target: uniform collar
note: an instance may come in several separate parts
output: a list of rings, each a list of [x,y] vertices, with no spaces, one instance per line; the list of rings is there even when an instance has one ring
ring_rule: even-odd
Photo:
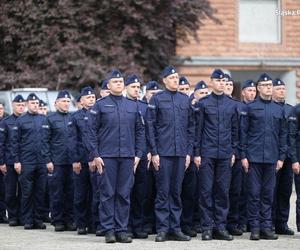
[[[268,103],[272,102],[272,99],[268,100],[266,100],[262,98],[259,96],[258,97],[258,98],[261,102]]]
[[[115,95],[111,94],[109,95],[112,99],[118,101],[116,100],[121,100],[123,97],[123,95]]]
[[[213,92],[211,92],[211,96],[216,99],[222,99],[226,96],[225,95],[224,93],[220,95],[218,95]]]
[[[175,95],[177,92],[177,90],[173,91],[169,90],[170,89],[166,89],[165,91],[170,94]]]

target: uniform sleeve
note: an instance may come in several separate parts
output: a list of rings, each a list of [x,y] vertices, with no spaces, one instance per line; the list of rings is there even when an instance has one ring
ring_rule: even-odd
[[[154,95],[150,100],[146,113],[146,124],[147,128],[146,130],[147,132],[147,136],[149,144],[149,148],[152,155],[156,155],[158,154],[156,142],[156,136],[157,132],[156,130],[157,110],[157,103]]]
[[[0,165],[6,164],[5,163],[5,143],[7,135],[7,131],[5,123],[6,122],[2,120],[0,123]]]
[[[235,109],[234,115],[232,116],[231,123],[231,129],[232,143],[233,153],[235,156],[238,155],[239,151],[238,153],[239,136],[239,117],[238,108],[239,108],[238,104],[236,104]]]
[[[51,124],[48,117],[44,120],[44,121],[42,125],[42,140],[41,153],[43,158],[46,164],[52,162],[51,157],[50,145],[51,135]]]
[[[89,153],[89,161],[91,161],[95,158],[96,158],[100,156],[98,150],[98,133],[101,123],[101,114],[99,106],[99,103],[96,103],[92,109],[88,112],[87,113],[87,120],[86,118],[87,124],[86,129],[83,133],[83,141],[84,145]]]
[[[79,137],[78,128],[76,117],[76,115],[72,115],[71,120],[68,125],[68,141],[67,146],[68,144],[68,149],[69,159],[70,159],[72,163],[79,162],[80,160],[80,156],[78,150],[78,135]]]
[[[145,133],[145,126],[142,114],[138,111],[136,116],[135,133],[135,156],[141,158],[143,154],[143,149],[146,142]]]
[[[288,118],[288,142],[289,154],[291,158],[292,163],[298,162],[297,151],[297,141],[296,141],[298,130],[297,132],[298,125],[299,127],[299,122],[296,111],[296,108],[294,108],[291,114]]]
[[[20,151],[21,133],[21,124],[19,118],[17,119],[12,131],[12,156],[14,160],[15,163],[19,163],[20,161]]]
[[[277,160],[281,160],[284,161],[286,157],[287,149],[287,122],[285,118],[284,108],[283,110],[282,108],[282,116],[280,120],[280,125],[279,142],[279,159]]]
[[[239,144],[241,160],[247,157],[247,153],[246,155],[248,144],[248,138],[249,120],[249,109],[248,105],[244,105],[241,109],[240,116],[239,136]]]
[[[196,157],[201,156],[201,150],[202,136],[204,124],[204,105],[200,100],[195,106],[194,113],[195,111],[195,131],[194,150],[194,156]]]
[[[195,155],[194,154],[194,150],[195,136],[195,113],[193,108],[191,104],[189,107],[188,122],[188,129],[187,133],[188,137],[187,144],[188,142],[187,154],[191,156]]]

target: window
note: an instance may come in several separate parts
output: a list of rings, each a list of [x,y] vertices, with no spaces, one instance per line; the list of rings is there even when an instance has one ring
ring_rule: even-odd
[[[241,42],[270,43],[280,43],[281,39],[280,32],[280,15],[276,15],[276,11],[280,8],[279,0],[239,0],[239,41]]]

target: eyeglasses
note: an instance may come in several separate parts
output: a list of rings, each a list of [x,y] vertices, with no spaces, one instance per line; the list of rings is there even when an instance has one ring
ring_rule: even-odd
[[[267,83],[265,84],[260,84],[257,86],[266,87],[272,87],[272,84],[271,83]]]

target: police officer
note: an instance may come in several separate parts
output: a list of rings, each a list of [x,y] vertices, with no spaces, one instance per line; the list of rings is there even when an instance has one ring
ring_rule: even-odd
[[[239,147],[236,151],[236,159],[232,169],[232,175],[230,188],[229,193],[229,197],[230,205],[227,220],[228,221],[227,228],[230,234],[239,236],[240,235],[247,231],[247,209],[246,205],[247,201],[246,194],[246,174],[242,166],[241,161],[240,151]],[[242,83],[242,90],[243,102],[237,102],[237,109],[239,116],[240,121],[240,116],[242,109],[243,111],[247,102],[253,101],[255,97],[256,89],[255,83],[251,80],[247,80]],[[227,86],[227,92],[229,95],[234,91],[230,84],[230,86]],[[228,77],[232,82],[234,81]]]
[[[192,109],[190,105],[188,96],[177,91],[179,82],[179,76],[174,67],[168,66],[162,71],[162,77],[166,90],[153,95],[148,106],[147,117],[147,129],[153,165],[155,169],[156,183],[156,188],[157,192],[155,202],[156,224],[157,235],[155,241],[160,242],[168,240],[189,241],[190,237],[182,233],[180,225],[180,219],[182,206],[181,201],[181,192],[185,169],[190,165],[190,160],[193,152],[194,132],[194,122]]]
[[[210,85],[212,89],[212,93],[206,97],[202,98],[197,105],[198,113],[196,139],[196,146],[194,162],[199,169],[199,204],[202,217],[202,240],[220,239],[221,240],[232,240],[233,238],[226,229],[227,215],[229,207],[229,191],[231,176],[231,167],[234,162],[238,138],[237,117],[236,102],[224,94],[225,82],[223,70],[217,69],[212,72]]]
[[[272,80],[267,73],[263,73],[257,81],[257,89],[260,95],[252,102],[248,103],[246,109],[241,112],[240,139],[242,164],[248,174],[247,176],[248,190],[248,218],[251,231],[250,240],[266,239],[275,240],[279,238],[272,230],[272,206],[276,176],[276,171],[282,168],[286,152],[286,132],[284,112],[283,108],[271,100],[272,96]]]
[[[146,92],[143,98],[143,101],[147,102],[148,104],[150,100],[153,95],[161,91],[161,87],[159,83],[155,81],[149,81],[146,85]]]
[[[47,115],[48,113],[47,103],[42,100],[40,100],[39,105],[39,109],[38,113],[42,115]]]
[[[297,196],[296,205],[296,219],[297,231],[300,232],[300,164],[299,166],[300,158],[300,103],[293,108],[292,113],[288,120],[288,131],[289,153],[291,158],[292,166],[292,167],[294,174],[295,187]]]
[[[17,95],[12,102],[13,114],[3,119],[0,124],[0,171],[4,174],[5,190],[5,200],[7,207],[8,214],[9,226],[17,226],[22,223],[21,216],[21,210],[20,205],[21,193],[20,186],[18,182],[18,175],[14,168],[14,160],[12,156],[12,142],[13,128],[15,125],[17,118],[24,112],[25,106],[25,100],[21,95]]]
[[[234,88],[234,82],[232,77],[230,76],[232,75],[226,74],[225,75],[225,83],[224,94],[230,97],[232,97],[232,95]]]
[[[1,170],[0,173],[0,223],[8,223],[8,220],[6,214],[5,194],[5,188],[3,172]],[[4,103],[0,102],[0,121],[4,119],[5,115],[6,117]]]
[[[74,189],[74,211],[77,228],[77,234],[82,235],[87,234],[87,230],[92,233],[97,229],[98,223],[98,210],[97,205],[99,205],[95,196],[97,195],[97,183],[95,166],[91,164],[89,167],[88,153],[83,143],[83,137],[87,122],[87,113],[95,103],[96,97],[93,89],[90,86],[82,88],[80,93],[82,108],[73,114],[69,128],[69,143],[68,143],[71,162],[73,167]]]
[[[58,95],[55,104],[57,111],[48,116],[43,125],[42,148],[42,155],[46,164],[48,172],[48,183],[50,198],[50,206],[52,222],[57,233],[65,230],[72,231],[76,230],[76,226],[74,225],[73,210],[73,200],[74,194],[73,189],[72,166],[69,157],[67,141],[68,143],[68,126],[71,120],[71,115],[68,113],[71,99],[68,92],[64,90],[58,92]]]
[[[206,83],[202,80],[197,83],[196,84],[194,91],[191,95],[191,101],[192,105],[194,105],[202,98],[208,95],[208,87]]]
[[[189,82],[187,78],[183,76],[182,75],[179,79],[179,84],[178,91],[187,95],[190,96],[190,86]]]
[[[108,80],[106,79],[104,79],[102,83],[101,89],[100,92],[100,97],[105,97],[109,95],[110,94],[110,90],[108,88],[107,83],[108,85]]]
[[[46,170],[41,152],[42,125],[45,120],[45,116],[39,115],[38,112],[39,99],[33,92],[27,96],[26,102],[28,111],[23,115],[17,118],[15,126],[13,127],[12,148],[12,156],[14,159],[14,167],[19,176],[19,180],[21,187],[22,196],[21,200],[22,218],[24,221],[24,229],[46,229],[46,225],[42,223],[43,217],[43,211],[45,199],[46,174]]]
[[[282,168],[277,172],[276,177],[276,183],[274,192],[273,211],[273,223],[275,227],[275,232],[278,234],[290,235],[294,235],[294,231],[288,227],[287,223],[289,218],[290,203],[290,199],[292,192],[293,177],[292,164],[290,158],[289,151],[288,149],[287,155]],[[279,79],[275,79],[273,82],[273,92],[272,97],[275,103],[276,103],[283,107],[286,121],[288,121],[288,117],[292,114],[293,107],[285,102],[285,91],[286,93],[285,83]]]
[[[143,145],[145,144],[144,129],[136,101],[129,100],[122,95],[124,88],[124,80],[122,75],[118,70],[114,70],[109,74],[107,87],[110,89],[111,94],[97,101],[95,105],[90,112],[89,126],[86,143],[90,155],[98,169],[99,175],[100,202],[99,213],[101,227],[105,235],[105,241],[108,243],[113,243],[117,241],[123,243],[129,243],[133,240],[127,234],[130,206],[130,195],[134,180],[134,172],[143,154]]]
[[[194,193],[195,196],[194,199],[190,196],[190,202],[187,201],[183,199],[182,226],[184,228],[183,224],[185,219],[186,221],[185,223],[191,225],[191,218],[192,220],[192,232],[190,232],[190,234],[184,230],[183,231],[187,234],[191,236],[196,234],[194,232],[198,233],[202,233],[201,222],[201,217],[199,205],[199,186],[198,169],[195,165],[193,161],[191,164],[190,168],[195,170],[196,168],[196,189]],[[206,83],[202,80],[197,83],[196,84],[194,91],[190,96],[190,100],[192,105],[194,106],[199,100],[208,95],[208,88]],[[186,173],[185,175],[184,184],[186,181],[187,185],[186,188],[183,188],[183,193],[187,192],[186,191],[190,194],[189,190],[194,190],[194,178],[189,179]],[[194,207],[194,211],[192,212],[189,210],[192,209],[188,206],[186,206],[186,204],[190,204]],[[191,172],[190,171],[190,169],[189,169],[185,172]],[[183,217],[189,218],[187,220]],[[194,176],[192,173],[190,176]]]
[[[147,222],[145,219],[150,216],[152,216],[152,212],[149,216],[149,210],[146,206],[148,205],[147,199],[149,196],[149,192],[152,193],[152,187],[151,174],[148,174],[151,160],[151,154],[147,152],[148,148],[145,142],[143,150],[143,154],[140,161],[135,174],[135,181],[132,192],[131,207],[131,228],[134,238],[148,238],[148,233],[144,229],[144,225],[145,227]],[[125,82],[126,88],[126,96],[127,98],[136,102],[138,106],[139,111],[142,116],[144,122],[146,118],[146,112],[148,104],[144,101],[138,100],[139,95],[141,86],[141,80],[134,74],[132,74],[127,77]]]

